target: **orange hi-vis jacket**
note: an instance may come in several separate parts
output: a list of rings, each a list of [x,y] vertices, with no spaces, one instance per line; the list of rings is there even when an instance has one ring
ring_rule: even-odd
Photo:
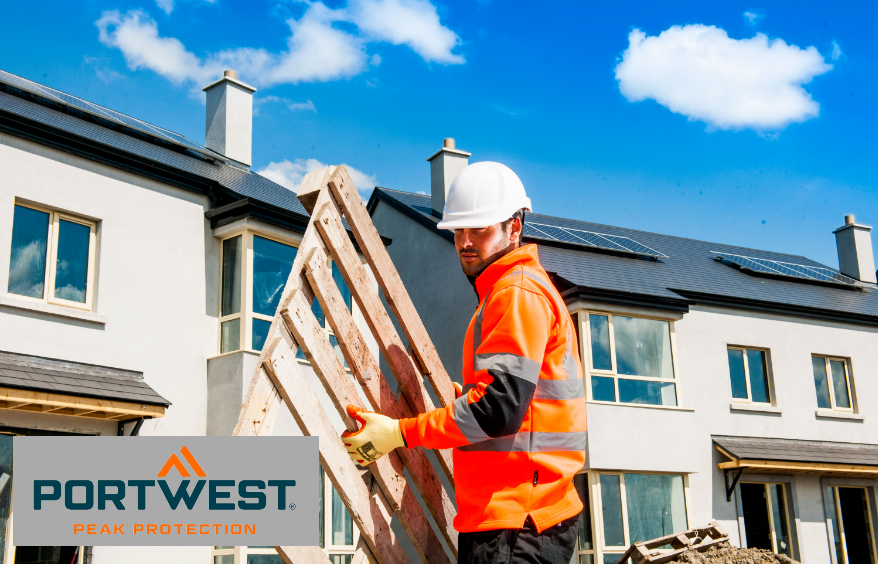
[[[467,330],[463,352],[463,395],[450,405],[399,422],[408,447],[452,448],[458,513],[453,526],[460,532],[522,528],[529,515],[539,532],[579,513],[583,506],[573,484],[574,475],[585,466],[586,418],[582,373],[574,326],[565,304],[539,262],[536,245],[525,245],[490,264],[474,282],[481,302]]]

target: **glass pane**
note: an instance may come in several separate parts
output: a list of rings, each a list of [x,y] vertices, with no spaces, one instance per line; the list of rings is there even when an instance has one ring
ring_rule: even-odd
[[[604,532],[604,544],[607,546],[625,546],[623,523],[622,520],[622,513],[620,479],[619,475],[600,475],[601,502]]]
[[[49,222],[51,214],[16,205],[14,209],[10,263],[8,285],[7,292],[14,294],[43,299],[45,276]]]
[[[614,316],[613,323],[617,369],[618,374],[665,378],[674,378],[671,352],[669,322],[619,316]]]
[[[233,549],[235,547],[233,546],[215,546],[214,548],[217,550]]]
[[[610,354],[609,325],[607,316],[599,315],[589,315],[589,319],[591,346],[592,368],[600,370],[611,370],[612,366]]]
[[[771,503],[772,517],[774,524],[777,549],[777,552],[791,557],[791,551],[788,527],[787,527],[785,498],[782,484],[771,484],[768,486],[771,498]]]
[[[579,519],[578,532],[578,550],[589,550],[593,549],[592,530],[589,500],[588,479],[586,474],[577,474],[574,479],[574,483],[584,507]]]
[[[338,341],[334,335],[330,334],[329,337],[329,341],[337,357],[342,363],[345,368],[349,367],[340,347]]]
[[[332,564],[349,564],[352,560],[352,554],[332,554],[328,556]]]
[[[271,323],[262,319],[252,318],[252,346],[253,350],[261,351],[267,338]]]
[[[90,227],[85,225],[64,220],[59,220],[58,244],[56,264],[54,297],[85,304],[86,299]]]
[[[240,326],[241,320],[238,318],[221,323],[221,353],[231,352],[240,349]]]
[[[579,564],[594,564],[594,555],[592,554],[583,554],[579,555]]]
[[[332,264],[332,276],[342,296],[344,302],[349,310],[352,308],[352,295],[344,280],[340,271],[334,262]]]
[[[812,363],[814,374],[814,378],[818,404],[818,408],[831,408],[831,405],[826,372],[825,359],[822,357],[812,357]]]
[[[248,554],[247,559],[247,564],[284,564],[283,561],[279,555],[275,553],[276,554]]]
[[[603,564],[616,564],[621,557],[623,553],[603,553]]]
[[[321,465],[319,468],[319,493],[318,516],[319,521],[318,525],[319,533],[319,545],[321,548],[325,548],[325,537],[324,514],[324,471]]]
[[[333,486],[332,491],[332,544],[336,546],[343,545],[353,545],[353,526],[352,519],[339,496]]]
[[[838,525],[837,514],[835,499],[835,488],[831,487],[827,487],[825,491],[827,510],[827,517],[830,522],[834,540],[837,564],[844,564],[843,545]]]
[[[294,261],[297,248],[257,236],[253,237],[253,312],[265,315],[274,316]]]
[[[764,352],[755,350],[747,350],[746,354],[750,380],[750,384],[751,398],[753,402],[770,403],[770,397]]]
[[[234,558],[235,558],[234,554],[229,554],[227,555],[218,555],[214,556],[213,563],[216,564],[234,564]]]
[[[221,316],[229,315],[240,312],[241,298],[242,240],[240,235],[223,241],[223,257],[221,289]]]
[[[687,526],[683,480],[682,475],[625,474],[625,485],[630,543],[648,540],[686,530]]]
[[[10,435],[0,435],[0,560],[6,552],[7,546],[6,534],[8,529],[8,521],[11,515],[12,508],[11,504],[12,494],[13,437]]]
[[[619,401],[623,403],[635,403],[653,405],[677,406],[675,383],[663,382],[620,379],[618,380],[619,392]]]
[[[592,394],[593,400],[615,402],[616,400],[615,394],[614,379],[610,377],[605,377],[591,376]]]
[[[830,368],[832,379],[833,390],[836,407],[849,409],[851,405],[846,376],[845,371],[845,365],[844,361],[830,360]]]
[[[744,364],[744,353],[740,350],[729,349],[728,352],[729,367],[731,379],[732,394],[733,398],[742,399],[747,399],[748,397]]]

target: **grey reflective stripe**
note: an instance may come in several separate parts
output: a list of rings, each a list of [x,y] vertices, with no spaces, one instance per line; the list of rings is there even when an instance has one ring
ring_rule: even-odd
[[[544,452],[581,451],[585,450],[587,442],[587,432],[522,432],[477,443],[458,447],[459,451],[468,452]]]
[[[573,339],[570,327],[568,325],[567,340],[567,345],[563,361],[563,366],[569,380],[574,380],[578,378],[578,373],[576,364],[572,352],[572,347]]]
[[[476,443],[490,438],[482,429],[475,418],[467,400],[467,396],[463,395],[454,401],[453,412],[454,421],[465,438],[471,443]]]
[[[542,400],[561,400],[584,399],[585,395],[584,383],[584,379],[558,380],[540,379],[537,384],[533,399]]]
[[[535,384],[539,378],[541,368],[541,364],[526,357],[510,353],[483,353],[475,355],[473,366],[474,371],[495,369],[510,375],[515,376]]]

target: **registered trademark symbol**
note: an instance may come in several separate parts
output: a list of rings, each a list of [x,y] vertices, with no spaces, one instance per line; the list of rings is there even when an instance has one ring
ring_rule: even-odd
[[[290,503],[289,505],[289,509],[291,510],[295,510],[296,508],[296,504],[294,503]]]

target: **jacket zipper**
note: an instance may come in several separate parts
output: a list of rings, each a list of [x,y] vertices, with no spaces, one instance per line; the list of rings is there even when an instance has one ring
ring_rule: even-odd
[[[533,486],[536,486],[538,482],[538,470],[535,470],[533,478]]]

